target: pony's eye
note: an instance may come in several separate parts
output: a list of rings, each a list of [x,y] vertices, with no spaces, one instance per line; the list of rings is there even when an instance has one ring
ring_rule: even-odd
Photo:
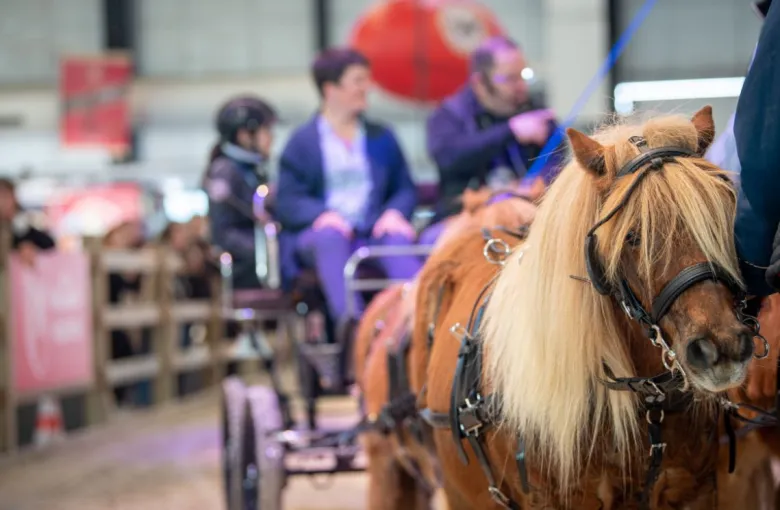
[[[626,236],[626,240],[625,238],[626,243],[633,247],[636,247],[640,245],[641,239],[640,235],[634,231],[629,231],[629,232]]]

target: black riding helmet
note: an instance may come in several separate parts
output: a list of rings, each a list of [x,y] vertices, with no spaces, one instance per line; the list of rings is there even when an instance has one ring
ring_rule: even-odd
[[[269,104],[257,97],[251,96],[240,96],[229,101],[222,106],[218,112],[216,119],[216,126],[222,140],[231,143],[235,143],[237,134],[240,129],[247,129],[251,134],[261,127],[277,120],[277,115],[275,111]]]

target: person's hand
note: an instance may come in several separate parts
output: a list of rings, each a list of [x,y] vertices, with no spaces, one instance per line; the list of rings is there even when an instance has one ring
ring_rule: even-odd
[[[537,200],[544,194],[546,187],[543,177],[537,177],[531,182],[522,181],[517,187],[517,193],[526,197],[533,201]]]
[[[312,228],[317,232],[326,228],[332,228],[338,231],[348,238],[352,238],[353,230],[351,226],[341,215],[334,211],[325,211],[313,222]]]
[[[550,127],[549,122],[555,118],[553,111],[549,109],[540,109],[516,115],[509,120],[509,126],[518,142],[525,144],[533,144],[543,146],[547,141],[550,135]]]
[[[413,239],[416,234],[413,227],[399,211],[392,209],[386,210],[375,224],[372,231],[372,237],[376,238],[380,238],[385,235],[392,234],[402,235],[408,239]]]
[[[18,247],[17,252],[22,263],[30,267],[34,267],[37,256],[38,248],[31,242],[26,241],[21,243]]]

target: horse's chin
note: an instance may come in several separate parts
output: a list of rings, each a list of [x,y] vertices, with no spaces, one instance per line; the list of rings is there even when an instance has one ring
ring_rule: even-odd
[[[720,364],[714,367],[703,370],[697,369],[693,367],[688,367],[687,372],[688,377],[692,385],[699,390],[709,393],[722,393],[740,386],[743,384],[747,375],[748,363],[730,362],[731,363]]]

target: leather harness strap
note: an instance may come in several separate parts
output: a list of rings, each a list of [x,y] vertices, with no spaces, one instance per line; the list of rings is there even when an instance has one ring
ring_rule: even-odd
[[[433,428],[450,429],[461,461],[468,465],[469,459],[463,445],[463,439],[467,441],[488,482],[488,491],[493,500],[504,508],[512,510],[521,510],[520,506],[502,491],[493,473],[486,451],[483,437],[486,430],[497,422],[500,412],[500,402],[495,393],[485,396],[480,393],[482,370],[482,344],[477,337],[486,304],[482,304],[476,311],[469,329],[462,331],[461,346],[459,351],[451,395],[450,410],[448,414],[436,413],[426,408],[419,413],[421,418]],[[526,464],[525,440],[518,436],[518,446],[515,457],[523,489],[527,493],[529,488]]]

